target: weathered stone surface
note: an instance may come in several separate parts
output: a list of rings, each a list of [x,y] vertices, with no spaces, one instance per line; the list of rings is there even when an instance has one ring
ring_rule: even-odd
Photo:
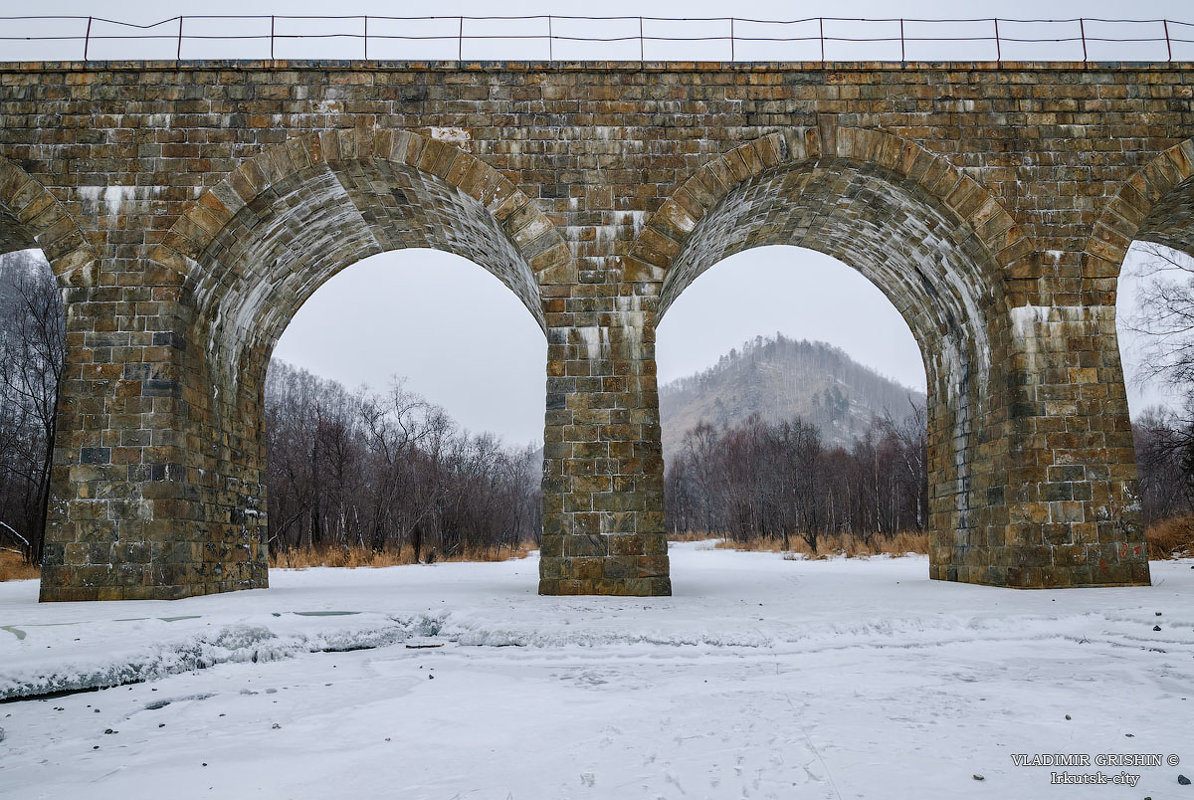
[[[267,584],[261,390],[268,354],[297,307],[333,273],[368,254],[423,246],[459,253],[495,275],[521,299],[547,335],[542,592],[669,594],[654,346],[658,321],[694,278],[725,257],[757,245],[788,244],[819,249],[858,269],[883,290],[908,321],[925,354],[930,400],[932,578],[1021,587],[1144,584],[1149,577],[1134,495],[1135,469],[1114,322],[1118,268],[1132,240],[1156,241],[1194,253],[1190,65],[1034,64],[463,64],[202,62],[0,64],[0,252],[39,245],[64,286],[69,332],[42,599],[170,598]]]

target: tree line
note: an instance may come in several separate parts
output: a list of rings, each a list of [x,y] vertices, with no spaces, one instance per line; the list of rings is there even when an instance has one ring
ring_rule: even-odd
[[[459,429],[444,410],[395,381],[387,392],[349,391],[338,382],[323,379],[279,361],[273,361],[267,375],[265,394],[269,545],[272,552],[352,547],[401,557],[405,551],[416,563],[538,540],[541,515],[541,453],[534,446],[514,450],[489,433],[474,435]]]
[[[1176,250],[1156,244],[1145,244],[1133,248],[1137,257],[1129,271],[1138,286],[1135,307],[1127,313],[1126,327],[1137,334],[1140,381],[1165,384],[1184,400],[1177,408],[1153,407],[1141,413],[1132,425],[1140,481],[1139,486],[1141,504],[1146,524],[1194,514],[1194,259]]]
[[[869,428],[850,448],[825,446],[816,426],[799,418],[768,424],[755,415],[743,425],[717,428],[704,421],[685,433],[682,450],[669,461],[665,478],[668,528],[672,534],[703,533],[746,544],[762,540],[779,540],[787,550],[794,539],[802,539],[814,554],[826,534],[848,534],[868,545],[873,538],[927,530],[927,454],[924,408],[919,406],[899,422],[888,416],[874,419]],[[1194,415],[1157,407],[1147,409],[1133,425],[1142,517],[1146,526],[1194,513]]]
[[[0,547],[19,551],[28,563],[40,564],[43,550],[58,396],[65,353],[65,321],[58,287],[40,251],[20,251],[0,256]]]
[[[1150,526],[1164,520],[1194,514],[1194,408],[1187,408],[1185,415],[1160,407],[1153,407],[1146,410],[1132,426],[1138,470],[1141,507],[1145,524]]]
[[[850,534],[868,542],[875,536],[925,530],[928,521],[926,421],[924,407],[916,405],[904,419],[878,418],[850,448],[824,445],[818,427],[798,417],[770,424],[756,415],[743,424],[717,428],[704,421],[686,432],[680,452],[671,458],[664,476],[668,526],[671,533],[702,532],[745,544],[760,539],[778,539],[787,550],[794,539],[802,539],[814,553],[825,534]]]

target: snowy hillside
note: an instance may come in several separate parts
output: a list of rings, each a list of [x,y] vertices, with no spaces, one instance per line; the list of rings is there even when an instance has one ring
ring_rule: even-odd
[[[901,385],[852,360],[844,351],[823,342],[794,341],[777,334],[776,338],[759,338],[721,357],[717,364],[698,374],[660,386],[660,408],[665,456],[679,448],[685,432],[704,420],[717,427],[742,424],[754,413],[768,422],[779,422],[797,416],[817,426],[825,444],[849,447],[868,427],[874,417],[889,413],[898,421],[911,411],[910,401],[923,405],[924,393]]]
[[[0,583],[0,697],[132,680],[132,685],[0,704],[0,798],[398,798],[558,800],[569,798],[1099,798],[1186,797],[1178,775],[1194,776],[1194,562],[1153,563],[1153,588],[1018,591],[927,581],[924,558],[789,561],[774,553],[736,553],[690,543],[672,548],[675,596],[668,598],[539,597],[536,559],[500,563],[271,572],[272,589],[166,602],[38,605],[36,581]],[[1067,789],[1050,784],[1051,768],[1016,766],[1014,754],[1172,754],[1177,766],[1067,768],[1070,773],[1140,776],[1138,785]]]

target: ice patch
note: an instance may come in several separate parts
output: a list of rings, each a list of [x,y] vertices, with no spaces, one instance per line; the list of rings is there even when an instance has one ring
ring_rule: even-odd
[[[115,185],[106,187],[94,186],[84,186],[77,189],[85,210],[88,214],[98,215],[102,204],[103,214],[110,217],[119,216],[127,203],[136,203],[139,187],[131,186]],[[151,187],[143,190],[147,193],[156,193],[156,187]]]
[[[110,649],[100,656],[69,658],[54,662],[53,666],[31,664],[24,668],[7,668],[0,676],[0,701],[138,683],[228,663],[258,663],[289,659],[302,654],[320,652],[345,652],[389,646],[417,636],[433,635],[439,631],[440,619],[421,616],[407,619],[389,619],[359,627],[307,632],[300,631],[278,632],[263,624],[230,624],[212,632],[198,633],[182,639],[152,644],[131,652]]]
[[[102,193],[106,187],[96,186],[83,186],[76,189],[82,201],[84,208],[94,213],[99,204]]]
[[[604,331],[600,328],[595,326],[576,327],[576,332],[584,344],[587,358],[591,360],[596,360],[602,358]]]
[[[646,215],[645,211],[638,210],[634,211],[622,212],[621,225],[631,227],[636,239],[643,227]]]
[[[1017,339],[1026,342],[1035,335],[1035,326],[1047,323],[1049,319],[1050,307],[1035,306],[1028,303],[1028,305],[1012,308],[1010,312],[1014,332]]]
[[[430,137],[435,140],[457,144],[464,144],[471,141],[471,134],[468,130],[458,127],[429,127]]]
[[[645,323],[645,315],[641,307],[641,296],[636,295],[614,297],[615,307],[622,318],[626,340],[630,345],[632,353],[641,353],[642,345],[642,334]]]
[[[103,194],[103,200],[105,211],[109,216],[118,216],[127,201],[135,201],[136,197],[136,187],[130,186],[111,186],[106,188]]]
[[[1106,306],[1082,306],[1078,305],[1036,306],[1029,304],[1011,309],[1009,313],[1012,321],[1014,333],[1018,339],[1025,341],[1035,338],[1036,326],[1051,325],[1064,325],[1083,324],[1114,313],[1114,307]]]
[[[205,700],[215,696],[213,693],[202,693],[173,698],[165,698],[148,703],[144,707],[146,711],[159,710],[168,706],[176,702],[199,701]]]

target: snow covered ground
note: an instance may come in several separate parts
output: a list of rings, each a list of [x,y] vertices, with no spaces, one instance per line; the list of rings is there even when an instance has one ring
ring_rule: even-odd
[[[399,798],[551,800],[570,798],[1194,798],[1177,776],[1194,774],[1194,561],[1153,563],[1153,588],[1017,591],[928,581],[924,558],[791,562],[774,553],[736,553],[689,543],[672,547],[673,598],[539,598],[536,561],[344,570],[272,571],[272,589],[166,602],[38,605],[36,581],[0,583],[0,698],[133,681],[130,685],[0,703],[0,798]],[[1087,754],[1091,767],[1016,766],[1017,754]],[[1098,754],[1174,756],[1176,766],[1100,766]],[[1051,784],[1051,773],[1093,774],[1136,783],[1083,786]]]

